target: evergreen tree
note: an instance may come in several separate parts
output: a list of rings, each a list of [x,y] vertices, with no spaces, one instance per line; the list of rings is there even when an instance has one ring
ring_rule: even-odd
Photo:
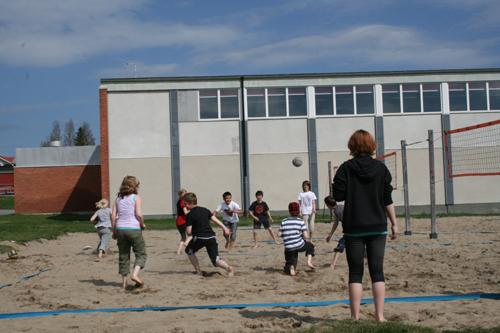
[[[83,122],[81,126],[78,129],[75,137],[74,144],[76,146],[80,146],[95,145],[95,140],[91,130],[90,126],[87,122]]]

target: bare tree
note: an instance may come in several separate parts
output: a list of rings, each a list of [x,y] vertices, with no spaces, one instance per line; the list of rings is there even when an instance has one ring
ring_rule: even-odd
[[[74,123],[72,119],[71,119],[65,123],[63,138],[63,145],[66,146],[73,146],[75,141],[75,130]]]
[[[41,142],[40,146],[45,147],[50,146],[50,142],[55,141],[60,141],[61,139],[61,131],[59,121],[55,120],[57,121],[53,121],[52,130],[48,137],[43,141]]]

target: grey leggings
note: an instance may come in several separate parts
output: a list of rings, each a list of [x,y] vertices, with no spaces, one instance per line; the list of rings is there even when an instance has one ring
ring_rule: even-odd
[[[346,253],[349,269],[349,283],[362,283],[362,281],[364,270],[364,259],[365,247],[366,249],[367,261],[372,283],[379,282],[384,282],[383,262],[384,258],[386,239],[387,235],[377,235],[373,236],[367,236],[359,237],[345,236],[346,248]]]

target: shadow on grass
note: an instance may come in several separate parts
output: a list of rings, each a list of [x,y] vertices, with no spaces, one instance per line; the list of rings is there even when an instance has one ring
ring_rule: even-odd
[[[89,221],[91,214],[73,214],[63,213],[61,214],[48,216],[47,219],[51,220],[60,221],[69,221],[67,222],[76,221]]]

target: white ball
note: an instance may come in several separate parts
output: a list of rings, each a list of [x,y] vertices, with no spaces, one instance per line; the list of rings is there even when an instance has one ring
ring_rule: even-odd
[[[292,163],[295,167],[299,167],[301,166],[303,162],[302,161],[299,157],[295,157],[292,161]]]

